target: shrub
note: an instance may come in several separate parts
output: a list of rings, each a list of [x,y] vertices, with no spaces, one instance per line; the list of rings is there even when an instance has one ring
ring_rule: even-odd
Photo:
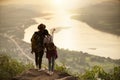
[[[56,70],[62,72],[68,73],[69,70],[68,69],[64,64],[60,65],[57,65],[56,63],[55,68]]]
[[[113,71],[110,73],[105,72],[102,67],[98,66],[95,66],[91,69],[93,70],[86,70],[86,72],[81,76],[80,77],[81,80],[97,80],[99,78],[101,80],[119,80],[120,78],[120,66],[116,67],[114,67]]]
[[[16,61],[18,60],[10,59],[12,58],[6,55],[0,55],[0,79],[3,80],[9,80],[15,76],[21,73],[25,70],[27,70],[32,67],[34,66],[31,64],[24,65],[23,63]]]

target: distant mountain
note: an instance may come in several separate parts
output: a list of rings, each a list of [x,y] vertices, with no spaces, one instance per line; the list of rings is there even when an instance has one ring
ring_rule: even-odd
[[[27,44],[24,43],[22,40],[24,36],[24,30],[28,27],[33,24],[35,24],[37,23],[33,20],[31,19],[33,18],[39,15],[38,14],[38,13],[34,11],[35,10],[31,7],[27,7],[16,5],[0,5],[0,53],[2,54],[6,54],[10,55],[15,58],[20,60],[27,61],[27,57],[26,59],[22,56],[25,56],[21,54],[23,50],[24,52],[25,50],[24,48],[24,50],[22,49],[21,51],[21,46],[20,48],[19,44],[23,45],[25,44],[26,46],[25,47],[27,48],[28,47]]]
[[[3,34],[5,33],[13,36],[17,36],[19,38],[23,38],[23,34],[21,33],[24,33],[24,29],[30,26],[31,25],[37,23],[33,20],[31,19],[36,16],[37,16],[37,13],[33,10],[30,9],[32,8],[24,8],[24,6],[10,5],[6,6],[0,6],[0,33]]]
[[[77,13],[81,15],[78,15],[72,17],[72,18],[85,22],[93,28],[97,30],[98,30],[109,33],[120,36],[120,1],[116,0],[112,0],[114,1],[108,1],[94,5],[90,6],[80,9],[76,10]]]
[[[38,6],[36,10],[36,6],[32,5],[0,5],[0,33],[3,33],[1,34],[5,33],[13,36],[13,35],[17,37],[18,38],[24,39],[23,38],[24,29],[25,29],[31,25],[36,24],[36,21],[31,18],[41,17],[39,16],[49,15],[49,13],[42,13],[39,6]]]

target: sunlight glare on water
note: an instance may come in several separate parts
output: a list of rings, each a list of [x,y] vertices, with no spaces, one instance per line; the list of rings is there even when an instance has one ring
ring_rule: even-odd
[[[95,30],[85,23],[80,21],[75,20],[70,18],[71,16],[71,14],[69,13],[63,12],[61,13],[48,16],[38,17],[39,18],[34,18],[38,24],[35,25],[33,25],[26,29],[25,32],[24,41],[29,42],[30,44],[30,39],[33,33],[37,30],[37,25],[41,23],[44,23],[49,31],[50,33],[50,29],[55,28],[56,28],[56,32],[54,35],[54,41],[57,47],[61,48],[65,48],[65,49],[81,51],[90,53],[91,54],[102,56],[116,58],[120,58],[119,54],[120,44],[120,37],[119,37],[106,33]],[[50,16],[50,19],[46,19],[46,17],[49,18]],[[57,29],[58,29],[60,30],[57,31]]]
[[[23,40],[30,43],[30,40],[33,34],[37,29],[37,26],[41,23],[45,24],[46,26],[50,33],[50,31],[52,28],[56,28],[56,31],[54,35],[54,42],[58,48],[62,48],[72,50],[87,52],[87,53],[96,55],[100,56],[109,57],[117,59],[120,58],[119,52],[120,50],[120,37],[106,33],[98,31],[94,29],[84,22],[83,22],[76,20],[72,19],[71,16],[76,14],[69,13],[64,9],[70,8],[69,6],[74,7],[75,9],[75,4],[72,4],[72,1],[70,5],[67,4],[67,0],[66,3],[64,0],[64,4],[61,5],[61,4],[63,0],[59,3],[58,4],[59,0],[56,0],[54,9],[52,13],[53,13],[52,15],[48,15],[40,17],[34,18],[34,19],[38,24],[33,25],[26,29],[25,32],[24,38]],[[77,1],[79,0],[75,0]]]

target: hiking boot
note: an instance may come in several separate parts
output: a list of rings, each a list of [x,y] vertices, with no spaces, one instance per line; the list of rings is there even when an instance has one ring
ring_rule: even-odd
[[[42,69],[38,69],[38,71],[44,71]]]
[[[48,74],[50,74],[50,71],[45,72]]]
[[[40,69],[37,70],[39,71],[44,71],[46,69],[42,68]]]
[[[52,76],[53,74],[52,70],[51,72],[50,70],[49,75]]]

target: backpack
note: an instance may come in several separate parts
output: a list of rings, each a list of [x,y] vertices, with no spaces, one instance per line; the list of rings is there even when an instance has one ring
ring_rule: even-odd
[[[51,35],[48,35],[44,37],[44,44],[51,43],[53,42],[53,39]]]
[[[53,42],[53,39],[51,35],[49,35],[44,38],[44,42],[45,48],[49,51],[57,49],[56,48],[56,47]]]
[[[38,52],[42,50],[43,50],[43,43],[44,35],[43,37],[42,33],[38,32],[35,32],[32,37],[31,40],[31,44],[32,52]]]

